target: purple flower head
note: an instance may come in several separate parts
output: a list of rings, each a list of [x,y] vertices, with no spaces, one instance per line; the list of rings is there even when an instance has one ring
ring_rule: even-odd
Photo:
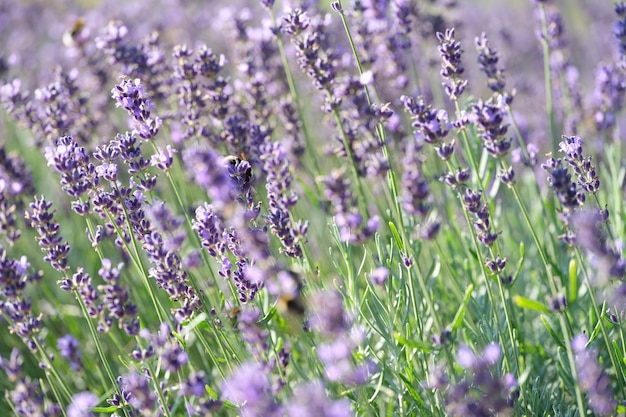
[[[578,383],[582,391],[586,393],[588,397],[589,406],[597,415],[606,416],[611,416],[615,415],[617,403],[613,394],[609,377],[599,366],[597,352],[587,348],[588,339],[586,335],[581,334],[574,337],[571,342],[572,349],[575,355],[576,368],[578,375]]]
[[[222,385],[222,395],[224,399],[240,406],[242,414],[249,417],[269,417],[282,415],[280,406],[276,403],[272,386],[266,371],[261,364],[250,362],[246,362],[238,367],[227,379]]]
[[[236,184],[229,175],[227,167],[224,165],[222,156],[218,153],[209,149],[197,147],[187,149],[183,158],[187,171],[192,175],[194,182],[204,188],[211,199],[211,203],[216,209],[220,210],[234,201],[236,194]]]
[[[82,365],[81,353],[78,348],[79,348],[79,341],[69,334],[62,337],[57,340],[57,347],[59,350],[62,357],[70,361],[70,366],[73,371],[77,371],[82,369],[83,363]]]
[[[446,92],[451,100],[456,100],[464,91],[468,81],[460,78],[464,72],[464,68],[461,61],[462,50],[459,42],[455,40],[454,36],[455,32],[455,28],[449,28],[443,33],[438,32],[436,35],[440,43],[439,50],[442,60],[442,69],[440,73],[444,80],[443,84]]]
[[[151,157],[150,162],[152,166],[154,166],[163,171],[166,172],[171,168],[174,159],[174,155],[178,150],[174,149],[168,144],[165,149],[158,147],[157,152]]]
[[[37,239],[42,250],[45,254],[44,261],[48,262],[52,267],[58,271],[64,271],[69,268],[67,258],[70,248],[68,244],[63,242],[62,237],[58,234],[59,225],[54,219],[54,212],[49,211],[53,203],[47,201],[42,195],[41,199],[35,197],[35,201],[30,204],[30,210],[25,213],[25,218],[30,221],[30,226],[36,230],[39,235]]]
[[[67,417],[94,417],[95,413],[91,410],[98,404],[98,396],[90,392],[87,391],[76,394],[72,397],[72,401],[70,405],[67,410]]]
[[[155,109],[152,103],[145,94],[143,85],[139,79],[132,80],[124,79],[112,89],[112,95],[116,102],[116,107],[121,107],[125,109],[134,120],[136,124],[139,136],[146,140],[150,140],[154,138],[162,124],[161,118],[151,116],[151,111]]]
[[[389,276],[389,271],[387,268],[383,267],[378,267],[371,273],[369,278],[374,284],[379,285],[384,285],[384,284],[387,280]]]
[[[452,416],[473,416],[508,415],[512,410],[512,393],[517,383],[511,374],[507,374],[501,377],[494,375],[491,370],[501,358],[501,348],[495,344],[489,344],[480,355],[475,354],[468,346],[460,346],[457,356],[457,363],[466,370],[466,378],[446,389],[445,396],[446,409]],[[445,388],[446,379],[444,375],[440,375],[430,385],[434,388]]]
[[[55,170],[61,174],[61,183],[63,190],[67,192],[70,196],[77,198],[97,185],[97,180],[95,174],[95,167],[89,160],[89,156],[84,147],[78,145],[71,136],[65,136],[58,139],[54,145],[45,148],[45,156],[49,166],[55,167]]]
[[[488,85],[491,90],[495,92],[502,93],[505,85],[504,71],[500,68],[498,68],[499,55],[496,50],[490,47],[486,34],[483,32],[480,37],[476,37],[475,40],[476,49],[478,52],[478,61],[481,71],[488,77]]]
[[[323,385],[320,381],[315,381],[300,385],[295,388],[294,393],[285,406],[285,412],[287,416],[310,417],[349,417],[354,415],[351,410],[349,401],[345,399],[335,400],[330,399],[327,395]]]

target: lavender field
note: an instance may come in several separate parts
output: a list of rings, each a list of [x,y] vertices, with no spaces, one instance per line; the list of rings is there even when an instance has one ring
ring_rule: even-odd
[[[626,4],[597,0],[340,0],[213,0],[209,1],[143,0],[0,0],[0,393],[0,416],[156,416],[333,417],[356,416],[626,416],[626,226],[623,104],[626,91]]]

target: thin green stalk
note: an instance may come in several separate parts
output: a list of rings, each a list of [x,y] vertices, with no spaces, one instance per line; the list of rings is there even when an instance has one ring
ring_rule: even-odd
[[[545,7],[542,3],[538,3],[541,25],[541,40],[543,53],[544,73],[544,83],[546,91],[546,107],[548,119],[548,123],[552,150],[555,151],[558,147],[558,139],[556,131],[556,125],[554,107],[552,93],[552,78],[550,64],[550,46],[549,44],[547,22]]]
[[[552,269],[546,255],[542,244],[539,239],[525,206],[514,184],[511,184],[511,189],[530,231],[545,268],[547,276],[547,280],[551,290],[552,297],[556,298],[558,295],[558,289],[555,283],[554,277],[552,275]],[[566,340],[565,347],[572,375],[577,381],[578,378],[573,351],[570,343],[573,336],[571,329],[563,311],[558,314],[561,331]],[[586,409],[580,387],[576,383],[575,390],[575,395],[577,404],[582,415],[586,415]]]
[[[86,321],[99,357],[111,384],[112,384],[118,397],[123,399],[123,396],[119,386],[117,383],[116,378],[111,368],[111,366],[106,356],[97,333],[97,331],[89,314],[86,306],[83,300],[77,290],[73,290],[74,296],[78,302],[83,315]],[[122,406],[122,410],[126,416],[129,416],[126,407]]]

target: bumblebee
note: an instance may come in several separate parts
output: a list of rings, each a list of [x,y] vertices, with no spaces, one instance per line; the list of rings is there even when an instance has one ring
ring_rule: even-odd
[[[70,29],[65,32],[62,39],[64,44],[68,47],[79,47],[83,45],[86,40],[89,33],[88,29],[87,29],[85,20],[81,17],[76,20]]]
[[[276,304],[278,311],[282,314],[286,314],[303,317],[306,311],[306,307],[302,295],[302,282],[298,274],[291,271],[281,271],[278,275],[277,279],[278,283],[278,296]]]
[[[239,156],[230,155],[223,158],[224,165],[228,168],[229,174],[240,186],[245,187],[249,186],[252,181],[252,167],[243,154],[242,152]]]

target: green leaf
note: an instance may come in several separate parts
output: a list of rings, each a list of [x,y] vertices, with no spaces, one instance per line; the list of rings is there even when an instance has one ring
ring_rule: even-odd
[[[422,352],[428,352],[432,351],[432,345],[422,342],[418,342],[404,338],[403,336],[396,333],[394,336],[397,342],[401,344],[410,348],[415,349]]]
[[[399,377],[403,380],[408,391],[410,395],[415,401],[417,406],[423,414],[421,415],[428,415],[423,413],[428,411],[425,404],[423,400],[417,391],[412,385],[408,378],[403,374],[399,372]]]
[[[551,326],[547,319],[542,315],[540,318],[549,333],[553,339],[561,349],[566,350],[566,348],[564,344],[554,331]]]
[[[568,300],[568,304],[571,305],[576,301],[578,292],[577,266],[576,260],[573,257],[570,261],[568,271],[569,269],[569,279]]]
[[[401,239],[397,229],[394,223],[393,222],[389,222],[388,224],[391,230],[393,236],[396,243],[400,249],[400,250],[404,250],[404,246]]]
[[[513,297],[513,302],[519,307],[523,308],[537,311],[541,313],[548,314],[551,312],[547,307],[540,303],[522,296],[517,295]]]
[[[101,413],[112,413],[120,409],[120,407],[114,406],[110,406],[108,407],[95,407],[92,409],[94,412]]]
[[[473,284],[470,284],[468,288],[466,289],[464,297],[463,302],[459,307],[452,322],[450,330],[453,331],[457,329],[462,323],[465,311],[466,311],[467,305],[470,299],[474,288]]]

